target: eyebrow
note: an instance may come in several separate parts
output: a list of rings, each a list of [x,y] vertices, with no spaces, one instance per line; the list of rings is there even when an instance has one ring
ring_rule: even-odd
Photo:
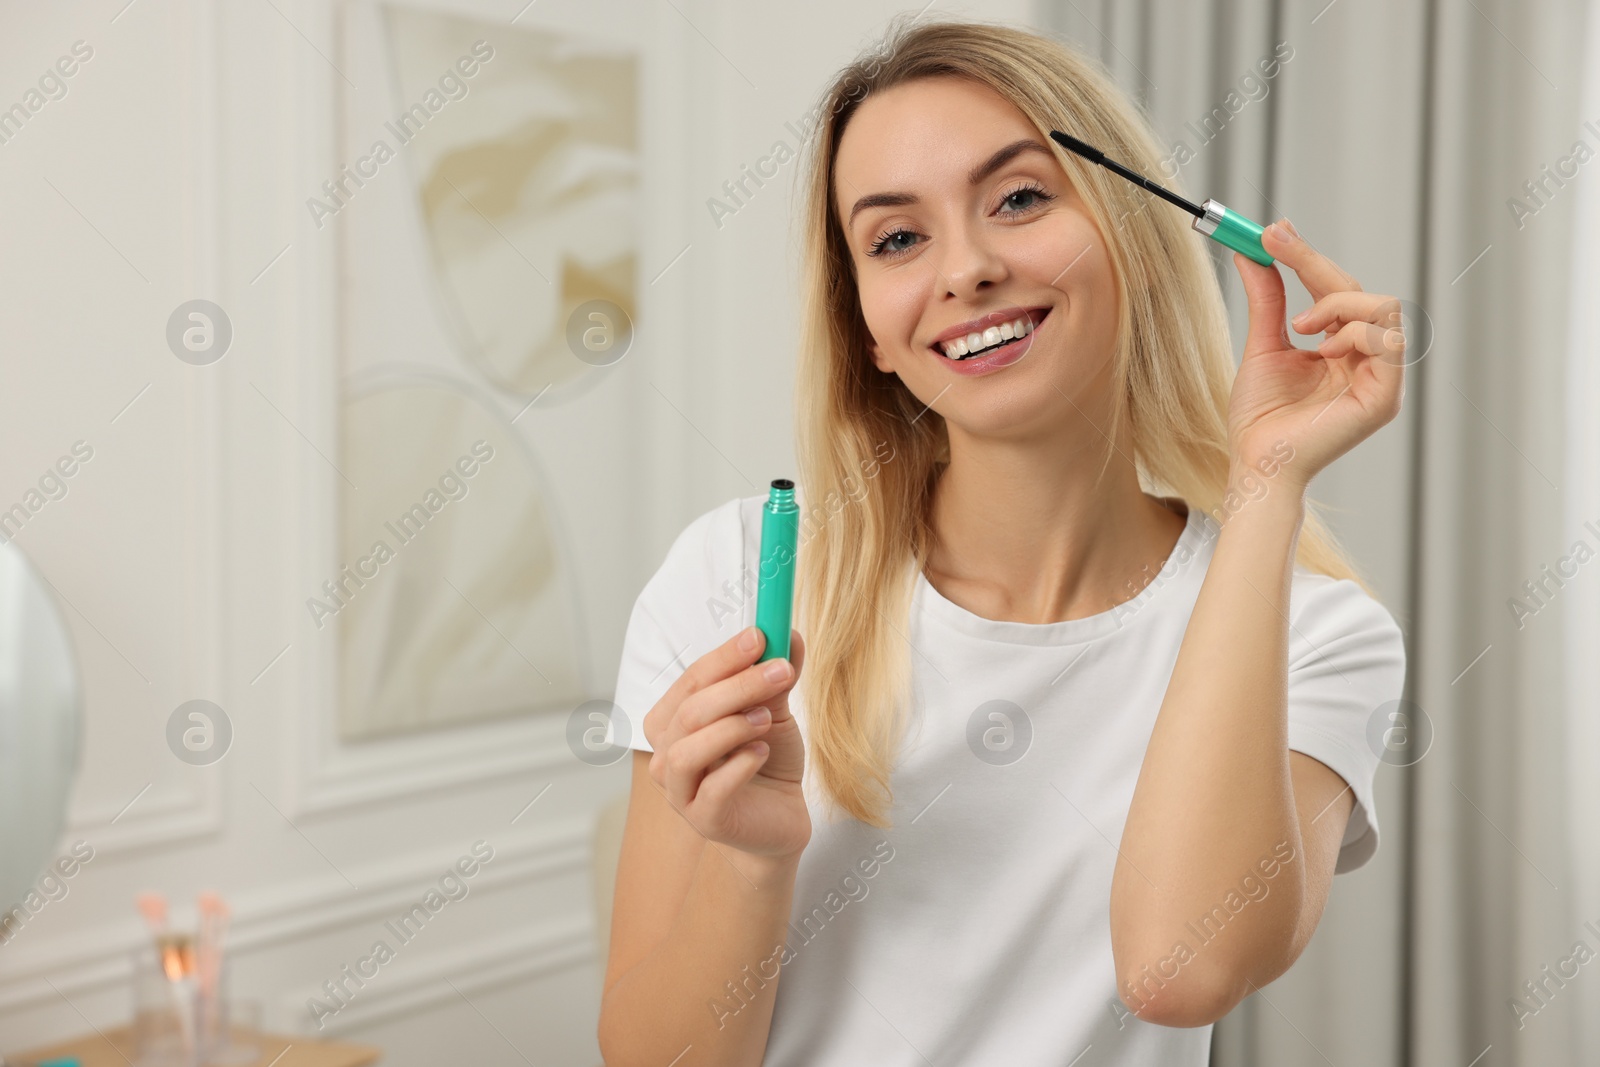
[[[1034,151],[1050,155],[1054,154],[1045,146],[1032,138],[1023,138],[999,149],[983,162],[972,168],[968,175],[969,184],[976,185],[984,180],[1021,154]],[[866,195],[857,200],[851,210],[847,224],[851,223],[860,211],[875,207],[911,205],[919,201],[914,194],[899,192],[886,192]]]

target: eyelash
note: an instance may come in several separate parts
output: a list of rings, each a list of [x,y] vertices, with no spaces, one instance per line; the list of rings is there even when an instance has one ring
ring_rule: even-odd
[[[901,226],[881,234],[874,240],[867,253],[870,257],[895,256],[911,251],[910,247],[897,250],[889,250],[886,246],[890,240],[901,234],[915,234],[914,230]],[[1029,181],[1007,192],[1001,199],[1002,205],[1016,195],[1026,192],[1034,195],[1038,204],[1048,203],[1056,198],[1035,182]],[[1022,214],[1029,210],[1025,208],[1005,214]]]
[[[1055,199],[1054,195],[1049,193],[1040,185],[1032,181],[1028,181],[1008,192],[1002,197],[1002,204],[1013,196],[1025,192],[1033,193],[1040,204],[1047,203]],[[1009,212],[1016,215],[1023,212]]]
[[[890,251],[886,249],[887,243],[892,239],[902,234],[914,234],[914,231],[904,227],[900,227],[881,234],[873,243],[867,252],[867,256],[876,257],[885,255],[894,256],[911,250],[908,248]]]

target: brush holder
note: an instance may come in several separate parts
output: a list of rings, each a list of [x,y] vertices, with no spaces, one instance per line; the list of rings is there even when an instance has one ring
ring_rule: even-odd
[[[244,1033],[238,1025],[230,1025],[229,960],[225,953],[211,982],[202,977],[203,965],[190,953],[169,943],[160,950],[154,945],[142,946],[132,954],[132,985],[135,1067],[220,1067],[225,1064],[253,1063],[259,1049],[253,1033]],[[258,1026],[259,1021],[247,1018],[237,1021]]]

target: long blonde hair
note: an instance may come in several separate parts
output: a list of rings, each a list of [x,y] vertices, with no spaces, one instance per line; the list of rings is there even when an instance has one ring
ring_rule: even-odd
[[[841,134],[855,110],[869,95],[918,78],[963,77],[988,87],[1011,102],[1039,129],[1043,144],[1052,128],[1070,131],[1136,171],[1158,176],[1162,155],[1148,121],[1097,62],[1058,42],[1018,29],[978,23],[913,21],[892,27],[882,44],[843,69],[824,94],[806,151],[803,301],[797,395],[797,446],[803,511],[797,577],[798,626],[808,642],[802,681],[810,766],[835,806],[862,822],[886,828],[894,757],[908,720],[910,658],[908,617],[915,576],[925,565],[934,540],[928,505],[939,474],[950,458],[944,419],[919,401],[897,377],[873,367],[849,249],[834,207],[834,165]],[[1136,468],[1145,491],[1177,497],[1214,515],[1222,504],[1229,472],[1226,414],[1235,367],[1223,296],[1206,247],[1176,210],[1140,210],[1148,194],[1078,156],[1054,149],[1103,235],[1121,293],[1112,386],[1126,398]],[[1361,581],[1308,501],[1295,561],[1314,572]],[[1108,439],[1116,441],[1120,403]]]

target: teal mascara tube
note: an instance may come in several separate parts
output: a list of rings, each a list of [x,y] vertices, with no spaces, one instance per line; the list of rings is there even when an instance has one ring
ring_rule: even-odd
[[[757,598],[756,624],[765,636],[765,648],[758,662],[789,657],[792,622],[794,571],[796,557],[799,509],[794,497],[794,484],[790,479],[772,480],[768,499],[763,510]]]
[[[1065,148],[1104,167],[1188,212],[1194,216],[1193,229],[1263,265],[1271,266],[1275,259],[1266,252],[1261,242],[1264,227],[1210,198],[1202,205],[1197,205],[1108,158],[1098,149],[1059,131],[1052,131],[1050,136]]]

